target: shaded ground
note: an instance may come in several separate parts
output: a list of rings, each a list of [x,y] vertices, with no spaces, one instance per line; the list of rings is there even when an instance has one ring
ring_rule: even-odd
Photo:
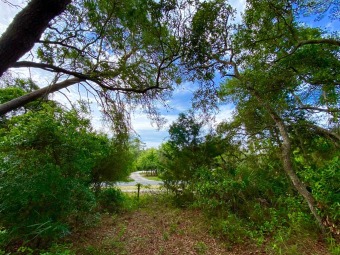
[[[80,255],[125,255],[197,255],[205,254],[210,255],[224,255],[267,254],[264,248],[260,248],[253,245],[228,246],[220,240],[212,237],[209,231],[209,227],[203,215],[197,210],[175,208],[164,201],[160,201],[158,197],[154,197],[141,204],[140,208],[120,215],[112,215],[108,214],[103,217],[99,226],[75,236],[72,237],[73,249]],[[303,254],[329,254],[323,246],[317,243],[308,244],[307,251]],[[292,254],[302,254],[300,253],[289,253]]]

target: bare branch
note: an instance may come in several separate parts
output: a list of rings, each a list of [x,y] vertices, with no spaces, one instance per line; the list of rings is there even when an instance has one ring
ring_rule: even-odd
[[[77,48],[77,47],[70,45],[67,44],[62,42],[54,41],[43,40],[39,40],[38,43],[47,44],[58,45],[68,48],[76,50],[79,54],[82,54],[83,52],[82,50]]]

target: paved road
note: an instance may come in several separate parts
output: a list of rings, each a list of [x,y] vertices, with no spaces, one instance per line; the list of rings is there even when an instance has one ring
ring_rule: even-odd
[[[129,182],[119,182],[118,181],[117,186],[133,186],[139,183],[143,185],[159,185],[163,184],[163,181],[159,181],[149,180],[141,176],[142,171],[137,171],[139,172],[134,172],[130,174],[130,178],[134,180],[135,181]]]

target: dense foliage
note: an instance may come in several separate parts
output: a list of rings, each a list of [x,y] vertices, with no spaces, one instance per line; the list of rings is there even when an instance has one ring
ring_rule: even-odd
[[[211,231],[231,243],[238,243],[246,240],[255,240],[259,245],[271,238],[268,248],[278,253],[290,248],[281,239],[284,235],[286,240],[293,240],[298,236],[299,238],[316,237],[316,225],[307,205],[295,190],[283,169],[280,149],[268,134],[262,133],[257,130],[246,130],[242,122],[238,122],[235,115],[235,120],[231,122],[226,122],[219,125],[215,134],[202,135],[195,148],[201,148],[187,158],[185,152],[174,158],[176,150],[169,145],[172,140],[162,146],[160,150],[165,186],[170,190],[174,191],[176,204],[188,206],[189,205],[200,208],[207,212],[211,221]],[[309,145],[308,151],[301,152],[297,146],[294,150],[293,160],[299,176],[307,185],[317,202],[318,212],[323,219],[328,232],[333,232],[336,236],[339,217],[339,169],[338,150],[322,138],[315,137],[314,146]],[[188,158],[196,164],[188,171]],[[181,148],[183,152],[192,148],[189,144]],[[182,122],[180,117],[172,126],[178,126]],[[204,160],[199,152],[208,149],[209,153],[204,153]],[[301,144],[297,136],[293,141]],[[182,164],[175,165],[174,162],[183,162]],[[189,134],[186,139],[190,138]]]
[[[7,241],[18,239],[31,240],[38,246],[43,246],[57,238],[68,235],[73,227],[91,224],[95,219],[96,200],[91,188],[99,181],[93,177],[98,176],[103,180],[116,181],[128,175],[128,168],[123,161],[119,162],[120,158],[124,158],[125,152],[106,136],[93,132],[89,120],[83,117],[81,112],[75,110],[67,111],[51,104],[42,104],[40,111],[31,111],[19,116],[11,118],[1,130],[1,143],[0,150],[1,156],[0,221],[1,226],[5,229]]]
[[[160,166],[159,165],[159,157],[158,152],[155,148],[151,148],[146,150],[141,151],[141,152],[137,159],[135,163],[135,169],[138,171],[145,171],[151,174],[157,175],[158,170]]]

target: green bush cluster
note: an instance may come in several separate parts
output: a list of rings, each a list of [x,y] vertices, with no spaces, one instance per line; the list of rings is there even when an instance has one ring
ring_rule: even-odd
[[[11,243],[26,242],[32,247],[48,247],[52,242],[69,234],[73,229],[93,224],[96,219],[97,200],[94,190],[94,174],[102,173],[97,166],[109,156],[112,144],[106,136],[93,132],[89,120],[81,116],[82,112],[74,110],[68,111],[51,104],[42,104],[40,111],[30,111],[23,115],[13,117],[6,121],[6,125],[0,130],[0,222],[0,247]],[[114,211],[120,204],[123,198],[118,191],[106,190],[98,197],[101,207],[105,204],[110,211]],[[124,169],[112,166],[111,171],[126,171]],[[123,174],[117,173],[114,178]]]
[[[108,189],[103,189],[98,196],[98,200],[99,206],[101,211],[107,211],[105,212],[115,213],[120,212],[118,211],[122,209],[125,199],[125,198],[121,190],[114,188],[106,188]]]
[[[290,188],[289,182],[284,175],[274,169],[264,168],[251,170],[243,165],[236,169],[233,173],[227,172],[221,168],[217,168],[212,171],[206,168],[201,168],[196,176],[197,178],[193,183],[193,188],[195,192],[195,201],[194,205],[204,209],[209,214],[211,219],[212,232],[227,239],[231,242],[241,242],[246,237],[259,240],[263,237],[270,237],[280,229],[284,228],[301,229],[311,229],[315,226],[312,218],[302,200]]]

